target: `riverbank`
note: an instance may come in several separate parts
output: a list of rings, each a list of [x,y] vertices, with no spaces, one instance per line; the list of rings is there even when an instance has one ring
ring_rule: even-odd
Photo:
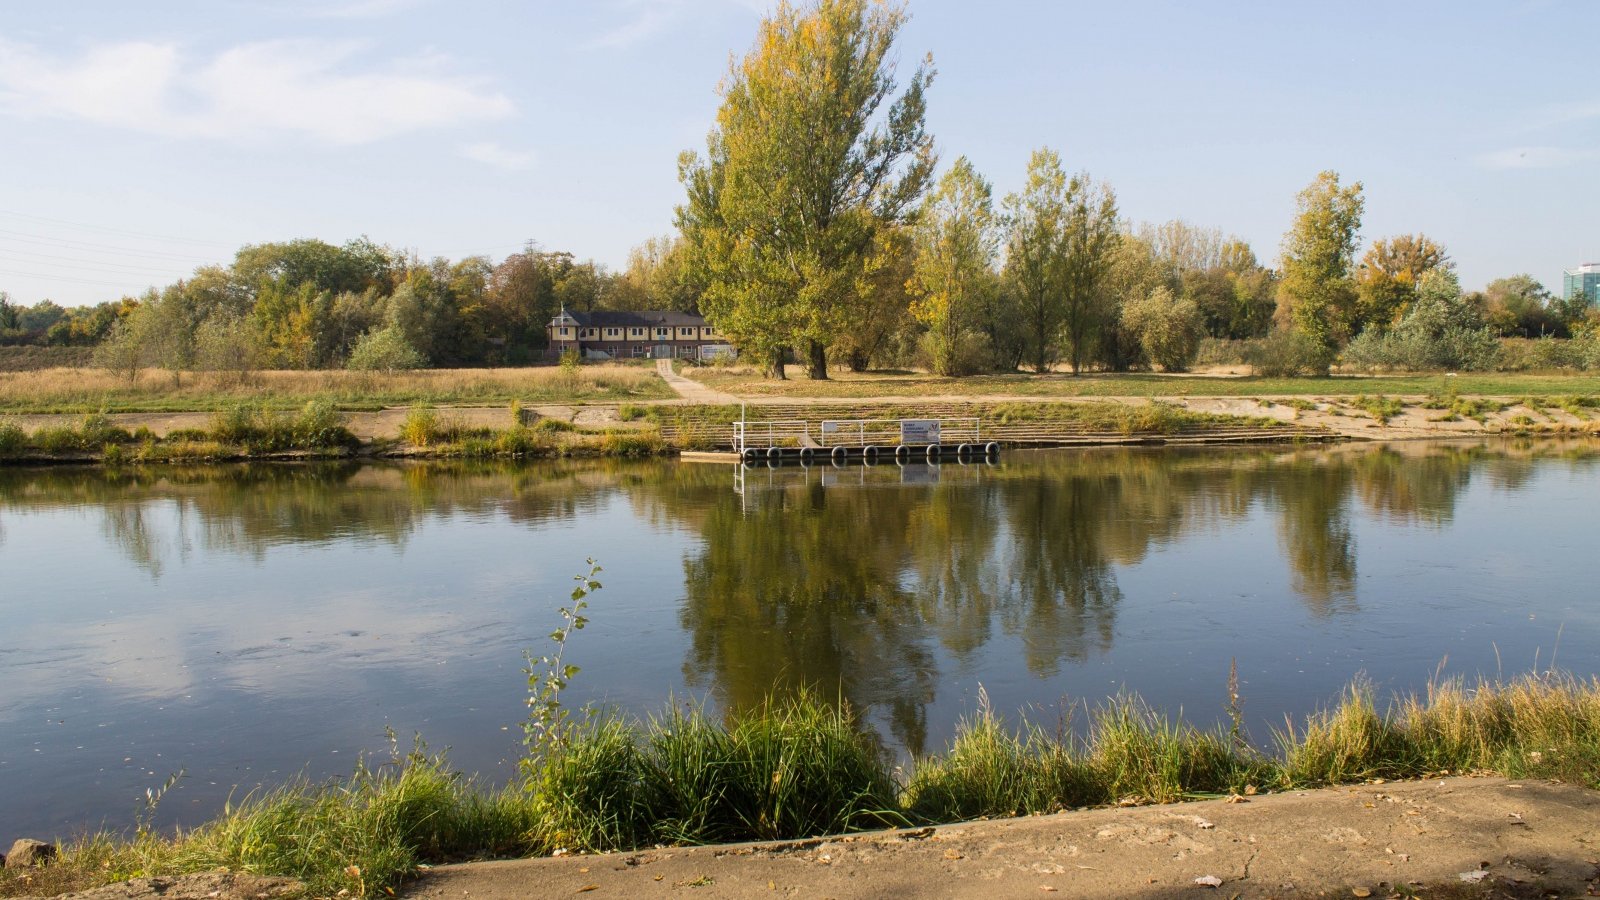
[[[1123,402],[997,403],[828,404],[798,408],[767,404],[750,407],[731,405],[639,404],[524,407],[515,401],[506,408],[424,406],[345,413],[320,400],[291,415],[247,403],[218,412],[0,416],[0,464],[139,464],[359,458],[460,458],[643,457],[732,449],[734,421],[744,415],[751,421],[887,418],[966,418],[978,421],[982,439],[1006,446],[1045,446],[1318,441],[1334,438],[1327,429],[1272,418],[1221,411],[1194,411],[1175,404]]]
[[[171,876],[219,870],[300,879],[314,896],[383,896],[422,874],[418,897],[437,890],[548,896],[606,880],[613,889],[698,886],[748,890],[746,878],[814,892],[816,885],[798,877],[795,865],[870,893],[894,883],[893,859],[878,881],[863,872],[897,856],[900,864],[935,878],[920,850],[883,852],[906,841],[906,834],[874,830],[1107,808],[1100,812],[982,827],[917,845],[938,846],[939,879],[972,878],[972,888],[1002,877],[1041,877],[1058,890],[1083,884],[1113,850],[1126,857],[1121,877],[1140,872],[1153,892],[1195,888],[1194,878],[1216,877],[1218,886],[1247,877],[1346,879],[1360,876],[1375,891],[1452,871],[1491,871],[1496,877],[1578,870],[1576,841],[1600,828],[1600,804],[1590,792],[1600,771],[1600,682],[1542,675],[1508,683],[1436,683],[1426,695],[1400,698],[1380,712],[1369,688],[1357,681],[1338,704],[1276,735],[1277,753],[1255,750],[1236,727],[1205,730],[1160,715],[1126,695],[1087,711],[1087,730],[1006,722],[982,705],[944,751],[918,759],[907,774],[893,768],[850,711],[826,703],[811,691],[724,718],[676,705],[649,719],[606,713],[572,721],[550,741],[538,742],[523,781],[498,790],[452,771],[446,759],[419,748],[380,764],[363,761],[349,780],[316,785],[302,780],[233,803],[218,819],[168,837],[143,828],[130,837],[102,833],[67,845],[54,864],[41,869],[0,869],[0,897],[50,894],[146,876]],[[1489,798],[1454,809],[1428,784],[1389,786],[1388,781],[1425,777],[1430,784],[1472,785],[1460,775],[1496,774],[1517,779],[1559,780],[1567,786],[1540,793],[1502,783]],[[523,874],[504,876],[494,867],[433,879],[426,865],[494,858],[633,851],[634,865],[625,856],[530,864]],[[1317,840],[1289,841],[1270,815],[1256,821],[1254,810],[1284,810],[1282,820],[1315,821]],[[672,851],[662,847],[776,839],[805,841],[789,848]],[[994,827],[1019,828],[1037,835],[1003,853]],[[1133,814],[1115,808],[1210,798],[1212,805],[1163,807]],[[1249,836],[1278,833],[1279,845],[1266,858],[1249,846]],[[1171,862],[1203,867],[1175,882]],[[874,832],[864,837],[812,841],[813,835]],[[1266,794],[1331,788],[1303,799]],[[1379,879],[1373,861],[1388,862],[1393,876]],[[483,878],[486,886],[452,883],[451,878]],[[1224,806],[1245,807],[1218,825]],[[699,871],[668,883],[666,873]]]

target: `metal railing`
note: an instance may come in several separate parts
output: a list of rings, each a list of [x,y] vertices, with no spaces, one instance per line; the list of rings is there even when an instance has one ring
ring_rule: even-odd
[[[742,420],[734,422],[733,443],[735,452],[741,455],[748,449],[764,449],[783,446],[805,446],[809,437],[809,423],[802,420],[768,421],[748,422]]]
[[[812,435],[810,422],[799,420],[767,421],[737,421],[733,423],[733,449],[742,456],[747,449],[763,450],[774,447],[800,447],[811,446],[820,448],[877,446],[888,447],[906,443],[913,445],[982,443],[980,420],[975,417],[937,419],[824,420],[820,424],[819,434]],[[937,440],[904,440],[905,422],[934,423]]]

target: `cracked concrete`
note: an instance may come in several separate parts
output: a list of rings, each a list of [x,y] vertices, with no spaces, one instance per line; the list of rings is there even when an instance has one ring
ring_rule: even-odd
[[[1421,782],[1378,784],[1169,806],[1099,810],[797,842],[690,848],[658,848],[639,852],[446,866],[430,870],[404,893],[409,897],[459,900],[571,895],[647,897],[741,898],[753,896],[997,898],[1048,894],[1066,897],[1217,897],[1394,896],[1423,887],[1447,885],[1492,896],[1583,895],[1595,881],[1600,837],[1600,794],[1577,786],[1488,778],[1451,778]]]

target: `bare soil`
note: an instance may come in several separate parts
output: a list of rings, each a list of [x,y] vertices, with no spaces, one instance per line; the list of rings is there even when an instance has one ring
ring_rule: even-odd
[[[1583,897],[1600,888],[1600,793],[1569,785],[1487,778],[1448,778],[1151,807],[1099,810],[796,842],[684,848],[443,866],[428,870],[400,896],[444,900],[578,896],[732,898],[767,896],[834,898],[907,897],[956,898],[1059,897]]]

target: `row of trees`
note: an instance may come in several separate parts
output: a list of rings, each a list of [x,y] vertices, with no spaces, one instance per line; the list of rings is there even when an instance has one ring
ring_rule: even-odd
[[[1320,371],[1352,346],[1357,359],[1480,365],[1495,335],[1569,335],[1590,323],[1587,300],[1556,301],[1529,275],[1500,279],[1483,292],[1463,295],[1445,247],[1421,233],[1378,240],[1358,259],[1364,188],[1324,171],[1303,191],[1276,270],[1263,266],[1247,242],[1181,221],[1135,228],[1122,221],[1112,187],[1066,165],[1049,147],[1032,154],[1020,190],[996,201],[990,182],[963,156],[940,175],[933,139],[925,127],[926,97],[935,75],[930,57],[922,59],[901,89],[892,44],[907,18],[903,6],[872,0],[816,0],[805,8],[783,3],[762,23],[755,47],[731,66],[705,151],[679,157],[686,200],[677,210],[678,233],[636,247],[623,273],[532,246],[495,264],[488,257],[424,261],[362,239],[338,246],[311,239],[244,247],[229,266],[201,268],[193,277],[142,297],[69,312],[47,302],[19,311],[0,299],[0,340],[100,344],[107,365],[221,368],[520,364],[541,356],[546,323],[560,310],[663,308],[700,312],[778,378],[788,357],[800,357],[812,378],[827,378],[830,365],[925,364],[944,374],[1016,370],[1186,368],[1203,338],[1266,339],[1285,371]]]
[[[1113,189],[1083,173],[1072,174],[1048,147],[1033,153],[1021,190],[996,203],[991,185],[964,156],[937,178],[933,140],[923,126],[933,65],[925,58],[898,94],[891,46],[906,17],[903,7],[857,0],[819,0],[805,9],[783,4],[762,25],[755,47],[730,69],[706,151],[679,160],[688,200],[677,210],[685,260],[707,316],[778,377],[791,350],[805,360],[811,378],[826,378],[830,360],[860,369],[876,358],[916,356],[944,375],[1069,364],[1074,373],[1090,368],[1187,367],[1202,338],[1272,338],[1293,371],[1321,371],[1355,339],[1363,359],[1440,357],[1394,350],[1447,340],[1460,350],[1442,357],[1477,363],[1495,334],[1570,334],[1588,310],[1585,302],[1557,303],[1528,275],[1499,280],[1479,295],[1462,295],[1445,248],[1422,234],[1377,240],[1358,261],[1363,190],[1326,171],[1301,193],[1278,271],[1262,266],[1246,242],[1179,221],[1134,229],[1120,221]]]
[[[484,256],[426,261],[361,238],[338,247],[315,239],[244,246],[230,265],[201,267],[190,277],[158,290],[90,307],[64,308],[47,300],[28,306],[14,305],[0,292],[0,343],[97,346],[101,363],[122,370],[154,365],[178,372],[190,369],[323,368],[343,366],[395,368],[429,365],[492,365],[524,363],[541,357],[547,341],[545,326],[559,309],[638,308],[695,309],[697,295],[682,279],[680,241],[658,238],[636,249],[627,271],[616,274],[593,262],[531,246],[496,263]]]

